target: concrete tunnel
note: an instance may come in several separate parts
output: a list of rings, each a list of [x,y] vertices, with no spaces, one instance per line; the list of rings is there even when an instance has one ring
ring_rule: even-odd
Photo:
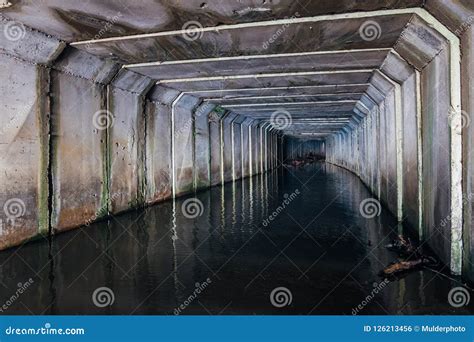
[[[453,274],[474,280],[474,252],[472,202],[474,125],[470,122],[474,107],[474,4],[471,0],[267,1],[119,1],[1,0],[0,70],[2,107],[0,141],[0,201],[5,213],[1,221],[1,250],[42,239],[128,211],[280,168],[289,160],[313,153],[357,175],[376,199],[423,243],[430,247]]]

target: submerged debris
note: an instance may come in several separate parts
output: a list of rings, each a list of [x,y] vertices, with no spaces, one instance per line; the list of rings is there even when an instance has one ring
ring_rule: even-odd
[[[392,263],[381,271],[381,275],[388,277],[393,276],[413,270],[419,269],[421,266],[425,266],[436,264],[436,260],[431,257],[424,256],[415,260],[404,261],[400,261]]]
[[[430,256],[425,255],[420,252],[420,249],[413,245],[410,239],[405,237],[402,235],[398,235],[396,239],[386,246],[386,248],[397,253],[397,254],[404,259],[391,263],[380,272],[380,276],[393,277],[411,271],[419,269],[424,266],[433,266],[437,264],[436,259]]]
[[[324,160],[325,158],[315,154],[311,153],[302,158],[296,159],[295,159],[284,165],[289,166],[298,167],[303,166],[306,164],[310,164],[315,163],[315,162]]]
[[[386,245],[386,248],[393,251],[397,252],[399,255],[404,256],[410,259],[419,257],[419,253],[417,248],[415,248],[410,239],[411,238],[406,238],[402,235],[398,235],[398,237],[394,240],[390,244]]]

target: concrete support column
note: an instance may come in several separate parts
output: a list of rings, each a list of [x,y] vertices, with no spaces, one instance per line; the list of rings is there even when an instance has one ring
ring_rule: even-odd
[[[2,113],[0,121],[0,182],[4,187],[0,193],[0,204],[3,209],[0,216],[0,249],[17,245],[27,240],[47,235],[49,230],[50,213],[49,204],[51,193],[49,182],[50,155],[49,136],[51,130],[50,123],[50,66],[64,48],[64,43],[35,31],[25,28],[21,42],[8,40],[5,34],[0,35],[0,76],[4,81],[0,86],[0,96],[2,100]],[[0,20],[0,31],[6,32],[8,21]]]
[[[175,90],[158,86],[156,86],[147,94],[146,115],[147,122],[145,139],[146,143],[145,147],[146,151],[146,184],[147,188],[146,195],[146,203],[149,204],[155,203],[172,197],[172,184],[173,186],[171,143],[172,143],[171,122],[172,103],[176,100],[180,93]]]
[[[214,110],[215,106],[208,103],[203,103],[194,111],[194,164],[194,189],[195,191],[207,188],[211,185],[210,156],[211,147],[210,146],[210,127],[208,117],[209,114]]]
[[[194,191],[194,127],[193,112],[199,104],[199,100],[195,97],[183,93],[173,102],[172,109],[172,154],[173,176],[173,197],[180,196]]]

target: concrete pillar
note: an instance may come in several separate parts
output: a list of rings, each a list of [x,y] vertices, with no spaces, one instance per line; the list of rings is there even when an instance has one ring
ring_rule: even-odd
[[[109,135],[110,171],[109,195],[111,204],[110,212],[115,214],[144,204],[146,195],[145,166],[145,135],[146,131],[145,112],[145,96],[154,84],[153,80],[133,72],[122,69],[110,85],[108,93],[108,114],[112,116],[113,124],[111,124],[107,131]]]
[[[116,120],[108,106],[108,85],[117,73],[118,68],[91,55],[74,49],[65,51],[55,63],[51,75],[51,152],[51,216],[51,227],[54,232],[64,231],[95,220],[107,216],[110,210],[109,205],[110,167],[109,160],[110,154],[109,131]]]
[[[195,191],[207,188],[211,185],[210,169],[210,130],[208,116],[216,106],[208,103],[203,103],[194,111],[194,125],[195,129],[194,136],[194,187]]]
[[[150,204],[167,199],[172,198],[172,176],[171,135],[171,120],[172,104],[181,93],[172,89],[156,86],[147,94],[146,131],[146,184],[147,188],[146,195],[146,203]]]
[[[211,186],[213,186],[221,183],[222,179],[222,149],[221,126],[221,122],[223,113],[215,110],[208,115],[209,127],[210,153],[210,180]]]
[[[226,114],[221,122],[222,128],[223,154],[223,161],[222,159],[223,167],[223,183],[228,182],[233,180],[233,137],[232,133],[233,129],[233,122],[237,117],[237,115],[231,112],[226,113]]]
[[[48,205],[50,195],[48,174],[50,151],[48,135],[50,131],[50,124],[48,118],[50,114],[49,96],[50,82],[50,65],[64,48],[64,43],[35,31],[25,28],[21,44],[7,39],[5,35],[0,35],[0,78],[9,82],[2,82],[0,86],[0,96],[2,100],[2,113],[0,121],[0,182],[4,187],[0,193],[0,204],[3,209],[0,218],[0,249],[18,245],[22,242],[48,234],[50,215]],[[8,22],[1,20],[0,29],[4,33]]]
[[[194,191],[194,123],[193,112],[200,102],[198,98],[183,93],[173,102],[172,109],[172,146],[173,190],[173,197],[175,197],[190,193]]]
[[[241,138],[242,146],[242,177],[247,177],[251,175],[250,142],[250,125],[253,119],[247,118],[241,124],[242,129],[241,134],[242,132],[242,140]]]
[[[242,161],[243,157],[242,152],[243,154],[242,147],[242,124],[246,118],[242,116],[237,116],[232,123],[232,135],[233,147],[232,151],[233,151],[232,157],[233,173],[233,179],[234,181],[242,178],[243,174],[242,172],[243,168]]]

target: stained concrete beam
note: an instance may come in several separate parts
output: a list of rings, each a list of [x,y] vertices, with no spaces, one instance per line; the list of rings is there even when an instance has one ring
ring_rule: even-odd
[[[283,73],[256,75],[241,75],[233,77],[200,78],[188,79],[177,79],[160,81],[159,84],[180,90],[184,92],[199,91],[217,90],[241,88],[259,88],[282,87],[316,85],[353,84],[368,83],[372,74],[372,70],[361,69],[353,71],[348,70],[342,71],[314,72],[287,74],[289,73]]]
[[[178,91],[174,89],[157,85],[154,85],[148,93],[147,96],[151,101],[162,104],[167,105],[171,105],[181,93],[181,92]]]
[[[385,99],[385,96],[394,89],[394,85],[385,78],[379,73],[375,72],[371,80],[371,83],[373,86],[375,88],[382,94],[384,95],[383,99]]]
[[[436,28],[429,25],[422,19],[416,15],[412,17],[412,18],[395,45],[394,48],[402,57],[419,70],[423,69],[442,49],[446,47],[446,39],[436,29]]]
[[[167,30],[180,30],[190,20],[197,20],[203,27],[216,26],[223,23],[227,24],[248,23],[257,21],[287,18],[291,16],[313,16],[338,13],[370,11],[392,8],[420,7],[424,4],[422,0],[389,0],[382,3],[377,0],[369,0],[362,2],[355,2],[351,0],[345,0],[324,3],[320,2],[297,3],[291,0],[284,0],[277,2],[269,2],[257,4],[250,0],[234,2],[226,2],[220,1],[203,3],[199,0],[192,0],[184,2],[166,2],[162,0],[144,0],[134,3],[112,0],[93,0],[86,2],[69,2],[57,0],[44,0],[39,3],[33,3],[27,0],[10,0],[12,6],[2,9],[2,14],[10,18],[22,21],[27,25],[40,31],[46,32],[69,42],[77,40],[111,37],[126,34],[134,34]]]
[[[366,95],[371,98],[374,102],[379,103],[383,101],[385,97],[385,94],[383,93],[376,87],[371,84],[367,89],[366,91]]]
[[[277,111],[282,111],[290,113],[291,115],[296,114],[302,115],[317,116],[321,115],[351,112],[357,102],[351,101],[352,102],[339,103],[328,103],[324,104],[320,103],[287,104],[284,105],[280,104],[268,104],[263,106],[247,107],[238,107],[226,106],[226,108],[231,109],[236,112],[242,114],[246,114],[252,117],[255,115],[261,114],[270,115]]]
[[[291,116],[292,120],[302,120],[316,118],[333,118],[331,119],[338,118],[336,119],[345,118],[351,118],[354,114],[352,110],[346,110],[348,111],[330,112],[326,112],[318,113],[314,115],[302,114],[298,112],[288,112]],[[255,119],[266,120],[270,120],[273,112],[269,113],[258,114],[252,113],[245,113],[245,115],[251,118]]]
[[[190,94],[206,99],[210,101],[222,99],[230,99],[244,97],[267,96],[284,96],[307,95],[320,95],[327,94],[350,93],[357,93],[364,92],[370,84],[366,83],[364,84],[350,84],[328,85],[291,86],[287,87],[269,87],[253,88],[231,89],[201,90],[187,92]]]
[[[115,76],[119,73],[120,65],[109,60],[105,60],[75,48],[67,47],[56,60],[54,63],[54,69],[78,77],[85,78],[93,82],[104,84],[109,84]]]
[[[448,1],[426,0],[424,7],[441,22],[452,32],[460,38],[465,32],[467,32],[474,22],[474,4],[469,1]]]
[[[113,87],[131,92],[141,96],[146,94],[152,88],[154,84],[153,80],[149,78],[139,74],[125,69],[121,69],[114,79],[112,83]]]
[[[262,103],[268,103],[272,104],[277,103],[312,102],[316,102],[320,101],[324,102],[329,101],[334,101],[334,102],[347,100],[354,101],[359,100],[364,93],[341,93],[339,94],[309,95],[294,95],[280,96],[276,95],[268,96],[242,97],[238,98],[224,99],[204,100],[214,103],[218,104],[222,106],[237,105],[250,105]]]
[[[66,44],[60,40],[37,31],[33,30],[19,21],[6,20],[4,17],[0,16],[0,30],[3,34],[0,37],[0,51],[2,52],[29,62],[37,64],[50,65],[58,56],[66,46]]]
[[[396,53],[390,52],[381,66],[379,70],[398,83],[401,84],[415,72],[413,67],[404,60],[401,56]]]
[[[316,71],[354,69],[373,69],[378,67],[382,64],[390,49],[355,49],[357,50],[300,52],[286,54],[282,53],[247,56],[238,56],[215,58],[196,59],[192,60],[187,59],[183,60],[130,64],[123,66],[126,68],[155,79],[160,80],[178,78],[185,78],[219,76],[225,76],[243,72],[253,74],[285,72]]]
[[[216,57],[225,57],[243,55],[282,53],[302,52],[319,51],[362,49],[367,48],[389,48],[393,46],[410,18],[410,14],[392,11],[377,16],[377,24],[383,34],[378,35],[377,39],[368,39],[358,31],[367,20],[366,16],[315,17],[311,18],[292,18],[284,20],[265,21],[247,25],[223,25],[207,28],[198,28],[194,31],[171,31],[140,35],[74,42],[74,46],[104,58],[112,56],[122,62],[135,63]],[[197,35],[197,39],[188,39]],[[290,40],[294,44],[286,44]]]

